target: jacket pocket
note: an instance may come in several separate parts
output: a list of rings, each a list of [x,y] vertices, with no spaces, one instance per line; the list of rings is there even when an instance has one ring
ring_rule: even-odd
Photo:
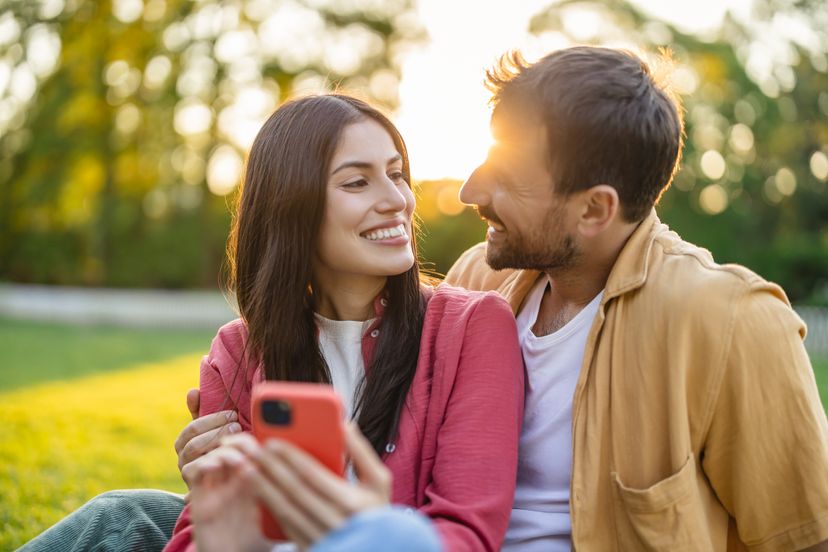
[[[712,550],[703,506],[699,496],[696,479],[696,463],[692,453],[681,468],[674,474],[645,489],[635,489],[624,485],[616,472],[612,473],[616,529],[620,551],[705,551]]]

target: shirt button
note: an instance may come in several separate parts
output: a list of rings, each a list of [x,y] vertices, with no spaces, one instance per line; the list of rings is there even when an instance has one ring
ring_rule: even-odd
[[[396,448],[394,443],[388,443],[385,448],[386,453],[390,453],[389,454],[394,452]]]
[[[371,331],[370,335],[372,338],[376,338],[379,334],[379,330],[375,329],[376,330]]]
[[[388,303],[388,301],[384,298],[383,297],[380,301],[380,303],[383,307],[387,307]]]

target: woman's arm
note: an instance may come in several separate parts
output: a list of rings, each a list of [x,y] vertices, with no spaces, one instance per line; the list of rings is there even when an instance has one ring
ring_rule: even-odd
[[[507,303],[493,293],[480,299],[465,328],[457,369],[445,415],[437,440],[438,444],[431,480],[425,491],[427,504],[419,510],[433,520],[447,550],[499,550],[507,528],[515,491],[519,436],[523,413],[524,387],[524,370],[514,317]]]

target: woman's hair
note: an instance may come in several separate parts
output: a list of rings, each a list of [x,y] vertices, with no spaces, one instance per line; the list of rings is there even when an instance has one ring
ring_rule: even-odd
[[[331,94],[296,99],[285,104],[272,114],[259,132],[252,146],[228,244],[230,287],[235,292],[241,316],[247,327],[246,359],[262,361],[266,380],[331,383],[331,375],[319,348],[313,308],[312,266],[325,206],[330,164],[344,129],[351,124],[367,120],[380,124],[389,134],[402,158],[404,179],[410,184],[409,160],[404,142],[395,126],[381,113],[363,101],[345,95]],[[388,278],[384,295],[388,305],[381,320],[381,329],[357,404],[358,425],[380,455],[396,433],[399,418],[416,368],[425,307],[419,284],[419,267],[416,261],[406,272]],[[415,239],[412,231],[411,246],[417,259]]]

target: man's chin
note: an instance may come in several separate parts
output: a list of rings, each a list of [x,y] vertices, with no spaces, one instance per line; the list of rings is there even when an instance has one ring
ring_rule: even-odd
[[[490,268],[497,271],[508,268],[514,268],[509,257],[508,252],[503,250],[503,248],[492,245],[489,241],[486,244],[486,261]]]

